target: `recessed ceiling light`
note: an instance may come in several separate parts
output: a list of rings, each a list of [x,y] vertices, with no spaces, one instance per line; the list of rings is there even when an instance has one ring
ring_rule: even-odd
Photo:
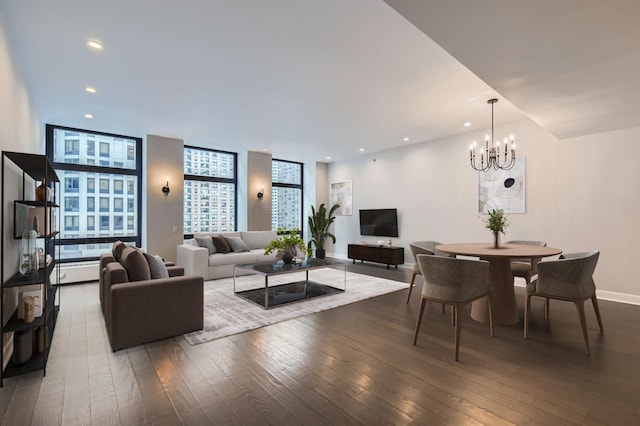
[[[86,43],[89,48],[93,50],[99,51],[103,50],[103,46],[102,43],[94,39],[89,39]]]
[[[467,127],[471,126],[471,123],[470,122],[466,122],[465,121],[464,126]]]
[[[330,160],[331,158],[332,157],[328,156],[327,155],[326,160]]]
[[[84,90],[89,93],[93,93],[92,94],[97,92],[97,91],[94,87],[88,86],[84,88]]]
[[[366,150],[364,148],[360,148],[359,150],[360,152],[364,152]]]
[[[87,114],[84,114],[84,117],[88,119],[92,119],[93,117],[93,115],[89,113],[85,113]]]
[[[405,141],[405,142],[410,140],[410,138],[409,137],[405,137],[404,136],[403,141]]]

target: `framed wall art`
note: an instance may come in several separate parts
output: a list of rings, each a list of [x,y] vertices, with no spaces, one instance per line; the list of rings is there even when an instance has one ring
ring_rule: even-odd
[[[337,203],[341,206],[333,213],[337,216],[351,216],[353,211],[352,202],[352,181],[331,183],[330,194],[330,198],[331,206]]]
[[[514,167],[509,170],[491,170],[484,172],[478,171],[478,213],[487,213],[487,211],[495,209],[501,209],[506,213],[525,213],[525,157],[517,157]]]

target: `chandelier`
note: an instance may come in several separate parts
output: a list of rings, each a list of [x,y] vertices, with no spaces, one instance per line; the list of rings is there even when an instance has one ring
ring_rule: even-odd
[[[479,149],[479,162],[476,153],[476,141],[470,147],[470,160],[472,168],[478,171],[487,171],[491,169],[498,170],[500,169],[505,170],[511,169],[515,164],[516,155],[515,150],[514,135],[504,139],[504,145],[503,154],[501,154],[501,147],[499,141],[494,141],[494,104],[499,100],[494,98],[488,100],[487,103],[491,104],[491,137],[486,134],[485,141],[485,147]],[[507,147],[511,141],[511,148]]]

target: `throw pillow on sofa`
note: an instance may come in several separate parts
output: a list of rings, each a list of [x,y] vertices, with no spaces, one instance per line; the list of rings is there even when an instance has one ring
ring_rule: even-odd
[[[249,247],[247,245],[241,238],[237,237],[225,237],[226,240],[233,252],[246,252],[250,251]]]
[[[208,236],[200,238],[201,237],[195,237],[195,239],[199,247],[207,248],[208,250],[208,254],[211,255],[216,253],[217,252],[216,247],[213,242],[212,237]]]
[[[129,279],[129,281],[139,281],[151,279],[150,269],[146,259],[142,251],[132,247],[126,247],[122,253],[120,262],[126,271]]]
[[[213,237],[213,242],[216,248],[217,252],[225,254],[231,252],[231,248],[229,244],[224,237],[220,236],[216,236],[218,237]]]
[[[152,255],[145,252],[144,255],[149,267],[151,279],[162,278],[168,278],[169,276],[168,270],[162,259],[159,255]]]

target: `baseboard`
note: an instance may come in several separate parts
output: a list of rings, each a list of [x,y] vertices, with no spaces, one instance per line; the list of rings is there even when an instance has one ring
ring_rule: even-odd
[[[617,302],[636,305],[640,305],[640,296],[603,290],[596,290],[596,294],[598,299]]]
[[[97,281],[99,278],[99,262],[90,262],[92,263],[72,264],[60,264],[60,280],[59,284],[81,283],[84,282]],[[51,276],[53,282],[55,283],[56,275],[54,272]]]

